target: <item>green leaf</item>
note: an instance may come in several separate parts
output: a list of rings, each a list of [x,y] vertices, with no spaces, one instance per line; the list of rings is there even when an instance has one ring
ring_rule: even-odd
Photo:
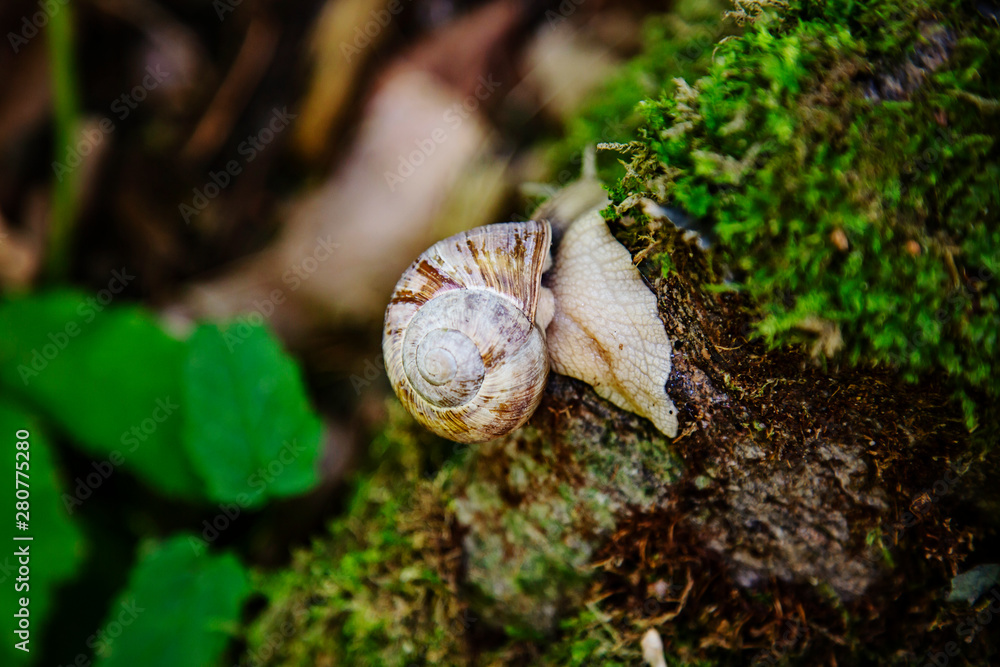
[[[0,475],[0,497],[4,498],[7,511],[6,547],[0,559],[0,614],[5,620],[7,634],[0,650],[0,661],[4,664],[28,665],[47,640],[44,622],[53,603],[57,586],[75,573],[84,556],[85,546],[81,531],[72,523],[60,497],[65,487],[58,478],[49,442],[35,417],[7,399],[0,399],[0,449],[3,453],[3,469]],[[19,530],[16,526],[15,507],[17,486],[15,480],[16,466],[27,461],[26,478],[20,475],[19,480],[28,484],[28,530]],[[14,616],[20,609],[19,600],[28,599],[29,653],[16,649],[14,645],[24,639],[12,633],[20,619]],[[22,564],[14,553],[24,548],[28,549],[27,578],[18,571]],[[23,429],[28,431],[28,439],[17,438],[17,433]],[[26,450],[17,448],[17,442],[28,442]],[[14,536],[34,538],[29,541],[12,540]],[[24,451],[27,455],[16,459],[16,452]]]
[[[62,291],[0,303],[0,385],[38,408],[65,430],[86,454],[102,460],[113,459],[168,496],[189,498],[202,498],[202,485],[180,444],[181,424],[181,373],[185,352],[184,343],[169,336],[147,312],[139,308],[103,306],[94,297],[71,291]]]
[[[150,550],[132,570],[127,587],[111,609],[104,625],[105,633],[95,645],[96,667],[175,667],[179,665],[202,666],[216,664],[238,623],[240,609],[250,590],[247,574],[241,563],[231,553],[215,556],[192,547],[201,544],[201,540],[191,535],[178,535]],[[110,632],[117,625],[118,633]]]
[[[203,325],[193,334],[184,370],[185,422],[184,441],[192,459],[207,482],[210,496],[217,501],[238,502],[244,507],[260,504],[267,498],[303,493],[317,482],[317,460],[320,450],[321,424],[309,404],[298,368],[265,328],[242,324],[224,331],[213,325]]]

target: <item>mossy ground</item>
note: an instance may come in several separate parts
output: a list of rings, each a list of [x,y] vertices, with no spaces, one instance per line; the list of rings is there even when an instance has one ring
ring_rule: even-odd
[[[392,401],[390,425],[372,446],[378,470],[360,481],[344,517],[332,523],[330,534],[296,555],[292,568],[261,578],[261,591],[268,599],[266,612],[256,620],[248,636],[248,656],[260,658],[260,664],[289,665],[338,664],[405,665],[442,664],[508,664],[522,659],[543,660],[543,647],[563,616],[583,602],[594,567],[595,546],[616,529],[616,517],[629,507],[649,509],[659,504],[681,473],[681,465],[648,424],[636,416],[617,411],[577,381],[553,377],[536,426],[525,427],[512,436],[471,449],[447,444],[426,434]],[[446,464],[427,452],[451,452]],[[573,402],[576,415],[556,419]]]
[[[479,445],[462,467],[455,468],[446,486],[458,523],[464,527],[463,548],[466,558],[466,593],[489,625],[504,628],[516,636],[540,638],[550,634],[561,616],[581,602],[592,571],[596,547],[616,528],[619,516],[628,508],[645,511],[662,503],[683,470],[680,462],[659,435],[634,415],[621,414],[590,393],[586,385],[560,376],[552,376],[537,417],[519,432],[496,442]]]
[[[716,290],[736,290],[756,321],[754,330],[772,346],[806,342],[831,372],[842,363],[859,367],[856,394],[866,396],[865,376],[877,385],[900,377],[951,393],[983,444],[997,432],[996,400],[1000,397],[996,277],[1000,269],[1000,167],[997,160],[1000,31],[990,5],[927,0],[909,4],[879,0],[869,2],[740,3],[742,26],[694,3],[681,3],[672,16],[650,19],[648,49],[572,127],[554,160],[600,141],[629,142],[632,160],[620,165],[608,151],[601,164],[619,214],[632,219],[630,249],[659,242],[664,276],[683,268],[673,239],[650,230],[641,197],[682,209],[711,229]],[[837,596],[820,588],[807,594],[775,585],[756,597],[714,570],[712,554],[696,550],[676,522],[682,511],[663,495],[679,469],[671,452],[639,436],[615,453],[614,444],[580,433],[566,441],[602,444],[571,453],[531,430],[473,457],[465,449],[428,476],[428,452],[446,452],[397,417],[374,444],[383,462],[358,487],[347,514],[287,571],[262,578],[269,605],[249,631],[247,656],[266,664],[639,664],[639,638],[648,627],[671,627],[669,665],[741,663],[747,657],[779,662],[794,658],[812,636],[830,640],[854,658],[880,661],[912,638],[932,648],[953,637],[957,611],[942,608],[939,632],[925,637],[937,597],[926,590],[959,555],[939,537],[955,534],[944,515],[906,536],[923,547],[931,576],[906,586],[904,568],[890,578],[913,621],[870,649],[859,638],[877,635],[885,616],[842,606]],[[606,423],[607,415],[586,414],[587,400],[576,396],[570,403],[580,423]],[[732,386],[760,386],[762,406],[783,384],[749,378]],[[581,535],[600,536],[604,546],[593,550],[571,542]],[[707,474],[688,481],[691,494],[713,482]],[[897,480],[910,494],[927,480]],[[609,506],[635,508],[612,522]],[[883,450],[874,460],[889,462],[900,453]],[[564,599],[567,581],[578,593]],[[821,369],[806,374],[821,383]]]
[[[389,667],[431,664],[450,665],[467,664],[465,636],[476,622],[456,593],[458,554],[437,486],[447,473],[429,474],[434,458],[429,452],[442,452],[450,447],[426,435],[393,403],[394,418],[372,445],[372,459],[377,462],[376,471],[358,481],[344,516],[331,524],[329,534],[315,541],[311,548],[297,553],[290,569],[260,578],[259,588],[268,601],[265,612],[253,623],[247,635],[247,650],[240,665],[383,665]]]

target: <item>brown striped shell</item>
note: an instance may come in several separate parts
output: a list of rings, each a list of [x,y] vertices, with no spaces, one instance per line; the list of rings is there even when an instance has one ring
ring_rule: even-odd
[[[548,266],[551,231],[547,222],[493,224],[457,234],[434,245],[413,262],[398,282],[386,312],[383,350],[388,377],[399,399],[421,424],[442,437],[462,442],[481,442],[504,435],[525,423],[540,403],[549,365],[542,329],[535,323],[543,272]]]

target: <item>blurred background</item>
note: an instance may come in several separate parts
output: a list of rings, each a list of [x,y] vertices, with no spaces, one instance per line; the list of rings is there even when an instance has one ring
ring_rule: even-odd
[[[7,296],[0,306],[0,411],[6,480],[17,462],[27,462],[5,486],[22,505],[10,508],[16,549],[30,544],[29,573],[10,555],[0,558],[4,625],[3,665],[234,664],[241,648],[232,640],[253,586],[251,571],[279,568],[345,505],[344,478],[367,464],[369,441],[385,418],[387,393],[380,347],[381,318],[392,287],[404,268],[429,244],[458,230],[497,221],[525,219],[541,196],[579,176],[583,140],[572,141],[572,117],[640,46],[644,16],[668,9],[666,2],[583,0],[345,0],[274,2],[263,0],[11,0],[0,8],[0,281]],[[718,37],[719,7],[689,2],[688,15],[705,17],[695,53],[669,64],[681,71]],[[599,139],[627,139],[627,124],[610,124]]]
[[[0,515],[1,664],[85,667],[298,664],[487,664],[640,662],[646,630],[659,627],[671,664],[746,663],[751,651],[783,658],[814,639],[825,664],[848,664],[874,636],[885,654],[908,664],[960,637],[970,606],[997,582],[995,496],[996,456],[954,495],[986,509],[946,512],[924,526],[955,532],[954,543],[916,538],[917,549],[880,544],[877,529],[947,468],[932,437],[918,449],[883,435],[913,426],[886,406],[898,400],[962,453],[996,451],[1000,366],[997,98],[998,2],[854,2],[525,0],[5,0],[0,9]],[[778,588],[728,578],[725,557],[667,505],[608,504],[611,481],[680,494],[672,446],[629,421],[634,448],[593,433],[597,464],[564,466],[564,449],[501,443],[485,455],[431,437],[405,417],[385,379],[381,349],[383,311],[401,271],[431,244],[464,228],[527,218],[544,198],[578,178],[592,146],[639,139],[641,144],[596,151],[598,172],[623,218],[615,230],[661,288],[697,254],[673,227],[646,218],[663,204],[711,243],[711,294],[740,310],[734,323],[752,356],[789,371],[875,391],[856,410],[880,424],[881,434],[843,422],[862,460],[917,468],[910,487],[886,484],[888,505],[846,538],[880,550],[887,578],[851,607],[809,575],[792,584],[820,601],[806,611]],[[579,410],[558,422],[571,429],[602,409],[586,388],[561,385]],[[697,476],[690,495],[711,504],[729,483]],[[733,525],[756,537],[770,530],[734,505]],[[746,393],[779,414],[783,399],[755,391],[756,370]],[[693,563],[702,579],[678,586],[672,568]],[[715,433],[694,428],[685,453],[696,455]],[[981,618],[972,638],[995,653]],[[772,437],[756,420],[744,437]]]

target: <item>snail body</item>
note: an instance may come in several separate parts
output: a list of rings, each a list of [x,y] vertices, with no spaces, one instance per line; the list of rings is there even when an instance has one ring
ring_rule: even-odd
[[[420,423],[440,436],[462,442],[478,442],[492,439],[520,427],[529,418],[540,402],[549,366],[543,331],[548,322],[536,323],[542,274],[548,266],[551,231],[548,223],[531,221],[485,226],[457,234],[432,246],[409,267],[398,283],[386,312],[383,349],[388,377],[402,403]],[[551,317],[551,308],[542,307],[546,318]]]
[[[599,183],[582,181],[562,192],[536,212],[539,221],[493,224],[460,233],[433,245],[406,270],[397,285],[386,312],[383,347],[388,378],[402,404],[425,427],[443,437],[462,442],[483,442],[503,435],[525,424],[540,402],[549,369],[588,382],[598,394],[622,408],[650,419],[661,432],[673,438],[677,432],[676,410],[664,387],[671,368],[671,345],[658,314],[656,298],[643,281],[627,250],[611,235],[599,212],[607,200]],[[553,266],[550,251],[554,231],[560,240],[554,267],[542,286],[542,275]]]

